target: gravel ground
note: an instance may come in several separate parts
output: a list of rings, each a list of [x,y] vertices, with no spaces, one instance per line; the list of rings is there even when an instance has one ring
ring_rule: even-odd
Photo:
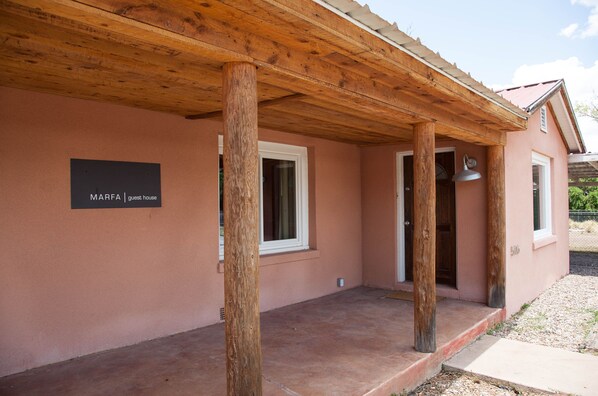
[[[498,326],[491,334],[501,337],[564,349],[577,352],[584,352],[586,348],[586,339],[598,316],[598,254],[572,254],[570,274],[557,282],[530,304],[524,305],[521,311],[503,324]]]
[[[540,296],[507,321],[493,329],[490,333],[496,336],[560,348],[572,351],[598,354],[596,350],[587,350],[586,344],[593,329],[598,331],[598,253],[571,253],[570,274],[557,282]],[[487,395],[491,396],[506,395],[546,395],[546,393],[533,392],[496,384],[462,373],[443,371],[408,394],[412,396],[429,395],[433,396],[464,395]]]
[[[529,396],[544,395],[548,395],[547,393],[535,392],[524,390],[516,389],[512,387],[492,383],[475,377],[469,374],[447,371],[443,371],[413,391],[409,393],[409,396],[426,396],[430,395],[455,396],[473,395],[478,396],[500,396],[523,395]]]

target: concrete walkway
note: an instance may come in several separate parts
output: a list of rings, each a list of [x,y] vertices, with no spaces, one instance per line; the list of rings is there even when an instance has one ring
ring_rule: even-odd
[[[460,370],[514,385],[544,391],[581,395],[598,395],[598,356],[584,354],[523,342],[484,335],[477,341],[446,362],[443,367],[450,370]]]

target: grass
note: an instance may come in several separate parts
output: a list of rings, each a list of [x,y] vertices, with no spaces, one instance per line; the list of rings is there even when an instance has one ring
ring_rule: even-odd
[[[545,323],[548,318],[545,313],[542,312],[531,318],[530,317],[530,321],[529,328],[535,330],[541,330],[545,329]]]
[[[587,310],[591,315],[591,316],[590,320],[586,323],[585,328],[585,333],[586,337],[588,336],[590,332],[593,328],[595,326],[598,324],[598,310],[587,309],[589,310]]]
[[[521,316],[530,306],[531,302],[529,303],[525,303],[521,306],[520,310],[516,313],[508,320],[498,323],[493,327],[486,332],[487,335],[495,335],[503,331],[508,326],[510,331],[513,326],[512,324],[516,322],[517,318]]]
[[[587,323],[584,324],[584,335],[587,340],[594,327],[598,325],[598,310],[590,309],[585,310],[591,315]],[[580,348],[579,352],[584,353],[589,353],[598,356],[598,350],[592,348],[588,349],[588,345],[584,345]]]
[[[492,329],[487,330],[486,334],[490,335],[494,335],[502,331],[505,325],[505,321],[497,323],[494,327],[490,328]]]

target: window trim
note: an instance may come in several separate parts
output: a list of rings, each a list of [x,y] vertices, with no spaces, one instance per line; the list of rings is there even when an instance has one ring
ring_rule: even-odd
[[[547,109],[545,105],[540,108],[540,129],[542,132],[546,133],[548,132],[547,121]]]
[[[534,230],[534,241],[548,237],[553,235],[552,230],[552,209],[551,198],[552,194],[551,185],[551,159],[548,157],[532,151],[532,173],[534,164],[535,165],[539,166],[541,170],[539,175],[540,189],[540,217],[543,227],[537,230]],[[532,184],[532,219],[533,217],[533,186]]]
[[[307,147],[298,146],[271,142],[258,141],[259,163],[259,176],[260,180],[259,195],[259,249],[260,255],[297,251],[309,249],[309,216],[308,173],[308,159]],[[296,164],[295,170],[296,184],[296,201],[297,237],[292,239],[269,241],[264,241],[263,232],[263,199],[262,195],[263,189],[262,185],[263,181],[262,164],[264,158],[294,161]],[[218,139],[219,155],[223,154],[223,136],[219,135]],[[224,245],[219,241],[219,258],[223,260],[224,250]]]

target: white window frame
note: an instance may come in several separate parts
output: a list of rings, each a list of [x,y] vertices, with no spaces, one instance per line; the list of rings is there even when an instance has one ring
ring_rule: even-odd
[[[268,142],[258,141],[259,159],[259,178],[260,182],[259,195],[259,249],[260,255],[296,251],[309,249],[309,226],[308,221],[309,217],[308,198],[308,171],[307,148],[299,146]],[[263,207],[262,188],[263,180],[262,163],[264,158],[292,161],[296,163],[295,169],[296,187],[296,211],[297,227],[296,238],[290,239],[271,241],[264,241],[263,218]],[[220,259],[223,259],[224,253],[224,243],[223,238],[219,238],[219,253]],[[223,137],[219,134],[219,154],[223,154]]]
[[[552,214],[551,197],[552,193],[551,186],[551,158],[535,152],[532,152],[532,167],[535,165],[539,166],[540,171],[539,174],[540,204],[540,222],[543,227],[538,230],[534,230],[534,240],[538,240],[547,237],[552,236]],[[532,200],[532,220],[533,218],[533,202]]]
[[[545,133],[549,132],[548,131],[547,124],[547,110],[546,106],[542,106],[540,109],[540,130]]]

